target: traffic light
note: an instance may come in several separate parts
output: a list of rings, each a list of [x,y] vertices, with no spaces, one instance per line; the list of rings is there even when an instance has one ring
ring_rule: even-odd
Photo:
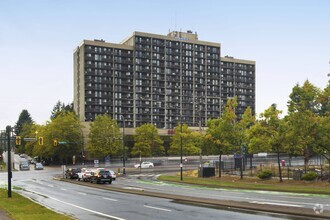
[[[16,136],[16,146],[20,146],[21,144],[21,137],[20,136]]]
[[[247,146],[244,145],[241,147],[242,155],[246,155],[247,151]]]
[[[59,140],[55,139],[53,141],[53,146],[58,146],[58,141]]]
[[[43,145],[43,137],[39,137],[38,139],[39,145]]]

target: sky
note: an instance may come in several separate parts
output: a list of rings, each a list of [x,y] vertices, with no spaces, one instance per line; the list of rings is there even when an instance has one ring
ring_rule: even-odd
[[[328,84],[330,68],[330,1],[324,0],[278,0],[274,1],[254,0],[236,0],[232,1],[214,0],[168,0],[164,1],[156,0],[95,0],[91,1],[79,0],[0,0],[0,130],[4,130],[7,125],[14,126],[22,110],[27,109],[35,123],[43,124],[50,118],[51,112],[58,100],[67,104],[73,102],[73,50],[85,39],[103,39],[107,42],[118,43],[135,31],[147,32],[164,35],[173,30],[197,32],[199,40],[221,43],[221,56],[229,55],[236,58],[256,61],[256,114],[260,113],[274,103],[285,113],[291,90],[297,83],[301,85],[307,80],[323,90]]]

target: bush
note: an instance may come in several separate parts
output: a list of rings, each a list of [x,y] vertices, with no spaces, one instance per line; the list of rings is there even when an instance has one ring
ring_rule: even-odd
[[[257,176],[258,178],[263,179],[271,179],[272,177],[272,172],[268,170],[267,170],[260,172]]]
[[[301,180],[310,181],[311,181],[315,180],[318,176],[318,174],[314,172],[309,172],[307,173],[302,175]]]

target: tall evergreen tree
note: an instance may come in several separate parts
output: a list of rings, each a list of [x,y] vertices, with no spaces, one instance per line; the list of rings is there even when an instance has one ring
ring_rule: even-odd
[[[29,110],[24,109],[20,114],[17,123],[16,121],[15,130],[16,135],[19,135],[21,132],[23,128],[23,125],[26,124],[32,124],[33,122],[33,120],[28,111]]]
[[[60,101],[58,101],[53,108],[52,112],[51,113],[51,120],[55,119],[61,112],[71,112],[75,111],[73,109],[73,103],[68,104],[66,105]]]

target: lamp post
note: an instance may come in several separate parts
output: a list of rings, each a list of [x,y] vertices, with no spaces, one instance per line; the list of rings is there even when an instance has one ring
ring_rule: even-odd
[[[121,117],[123,121],[123,129],[122,138],[123,154],[123,172],[124,176],[126,174],[125,167],[125,147],[124,142],[125,144],[124,140],[125,134],[125,119],[123,115],[121,115]]]
[[[182,182],[183,178],[183,168],[182,153],[182,113],[180,113],[180,179]]]
[[[7,144],[7,154],[8,152],[7,157],[8,157],[7,160],[8,176],[8,197],[12,197],[11,184],[12,173],[11,162],[11,149],[10,145],[11,139],[11,126],[7,126],[6,128],[7,138],[8,143]]]
[[[84,166],[84,161],[85,157],[84,152],[84,136],[81,126],[80,128],[80,124],[79,126],[81,134],[81,138],[82,150],[82,156],[81,154],[82,158],[82,166]]]

